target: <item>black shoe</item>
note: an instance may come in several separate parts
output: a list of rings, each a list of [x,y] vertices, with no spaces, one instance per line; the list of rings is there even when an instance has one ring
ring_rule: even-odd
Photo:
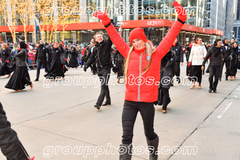
[[[215,93],[217,93],[216,89],[212,91]]]
[[[39,81],[39,79],[35,79],[35,82]]]
[[[119,159],[120,160],[131,160],[132,158],[132,144],[121,144],[119,148],[119,156],[120,154]]]
[[[101,106],[97,104],[96,104],[93,106],[99,110]]]
[[[208,89],[210,90],[207,92],[211,93],[212,91],[212,89]]]
[[[102,106],[112,105],[111,104],[111,102],[105,102]]]
[[[151,141],[147,139],[147,142],[150,153],[149,158],[149,160],[157,160],[158,158],[158,148],[159,140],[158,135],[156,139],[155,137],[155,139]]]
[[[178,78],[178,84],[182,83],[181,82],[180,78]]]

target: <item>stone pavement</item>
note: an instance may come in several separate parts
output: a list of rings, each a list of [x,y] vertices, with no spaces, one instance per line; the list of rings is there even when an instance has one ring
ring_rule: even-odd
[[[92,76],[90,69],[85,73],[81,68],[76,69],[70,69],[66,74],[65,80],[58,80],[55,82],[46,82],[43,77],[44,71],[41,71],[40,81],[33,83],[33,91],[28,87],[22,92],[17,93],[4,87],[8,80],[4,77],[0,77],[0,99],[14,130],[15,128],[21,141],[31,156],[36,156],[36,160],[82,160],[86,159],[111,160],[118,160],[118,154],[116,150],[121,142],[122,131],[121,122],[121,116],[124,99],[125,84],[120,85],[115,83],[116,75],[112,74],[113,79],[110,88],[112,102],[112,106],[103,106],[99,112],[93,107],[100,91],[100,87],[95,88],[91,81],[96,80],[99,84],[97,75]],[[155,121],[155,132],[160,136],[159,155],[159,160],[240,160],[240,150],[239,146],[240,142],[240,104],[240,71],[238,71],[237,80],[231,81],[223,81],[219,82],[218,93],[208,93],[208,74],[203,75],[202,89],[195,88],[191,90],[189,85],[185,83],[180,85],[176,84],[170,90],[171,102],[168,107],[168,113],[164,115],[161,111],[161,106],[156,106]],[[138,114],[134,130],[134,137],[133,141],[135,148],[132,160],[149,159],[145,151],[147,146],[145,138],[141,116]],[[35,78],[36,70],[29,71],[32,82]],[[86,81],[83,85],[73,77],[77,78],[81,77]],[[181,76],[185,77],[185,66],[183,66]],[[0,153],[0,160],[6,159]],[[173,153],[177,147],[180,147],[177,152]]]

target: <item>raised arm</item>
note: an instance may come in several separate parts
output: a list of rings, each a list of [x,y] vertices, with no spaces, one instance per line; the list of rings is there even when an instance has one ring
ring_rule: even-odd
[[[173,25],[164,38],[160,43],[156,50],[159,55],[160,53],[160,58],[162,59],[167,53],[171,47],[175,39],[179,33],[187,18],[186,12],[185,10],[178,2],[174,1],[173,4],[174,8],[175,6],[176,11],[178,14],[178,19]]]
[[[100,11],[96,12],[92,15],[102,20],[102,22],[106,29],[111,39],[111,40],[115,45],[118,51],[122,54],[124,58],[127,58],[128,53],[130,48],[129,47],[127,44],[122,38],[114,27],[113,24],[112,24],[110,19],[107,15],[106,10],[104,13]]]

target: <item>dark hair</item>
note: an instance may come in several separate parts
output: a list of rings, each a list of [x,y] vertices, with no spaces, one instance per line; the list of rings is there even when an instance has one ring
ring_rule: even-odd
[[[222,42],[224,43],[222,44],[225,44],[225,40],[229,40],[226,38],[224,38]]]
[[[19,39],[24,40],[25,40],[25,38],[22,34],[19,38]]]
[[[234,49],[234,44],[236,43],[237,44],[237,48],[238,48],[238,44],[239,43],[235,42],[233,43],[233,47]]]
[[[222,40],[220,39],[216,39],[214,42],[214,46],[217,46],[217,43]]]
[[[203,39],[201,37],[197,37],[196,40],[197,42],[199,39]]]

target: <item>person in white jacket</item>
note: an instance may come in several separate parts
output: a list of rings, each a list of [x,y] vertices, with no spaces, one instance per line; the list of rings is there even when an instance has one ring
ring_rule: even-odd
[[[201,66],[204,59],[207,53],[206,47],[202,44],[202,40],[199,36],[196,41],[197,43],[198,44],[194,43],[192,48],[191,51],[188,63],[189,68],[191,65],[190,74],[190,79],[192,82],[191,90],[192,89],[195,87],[195,82],[197,82],[199,83],[199,87],[197,88],[201,89],[202,73]]]

